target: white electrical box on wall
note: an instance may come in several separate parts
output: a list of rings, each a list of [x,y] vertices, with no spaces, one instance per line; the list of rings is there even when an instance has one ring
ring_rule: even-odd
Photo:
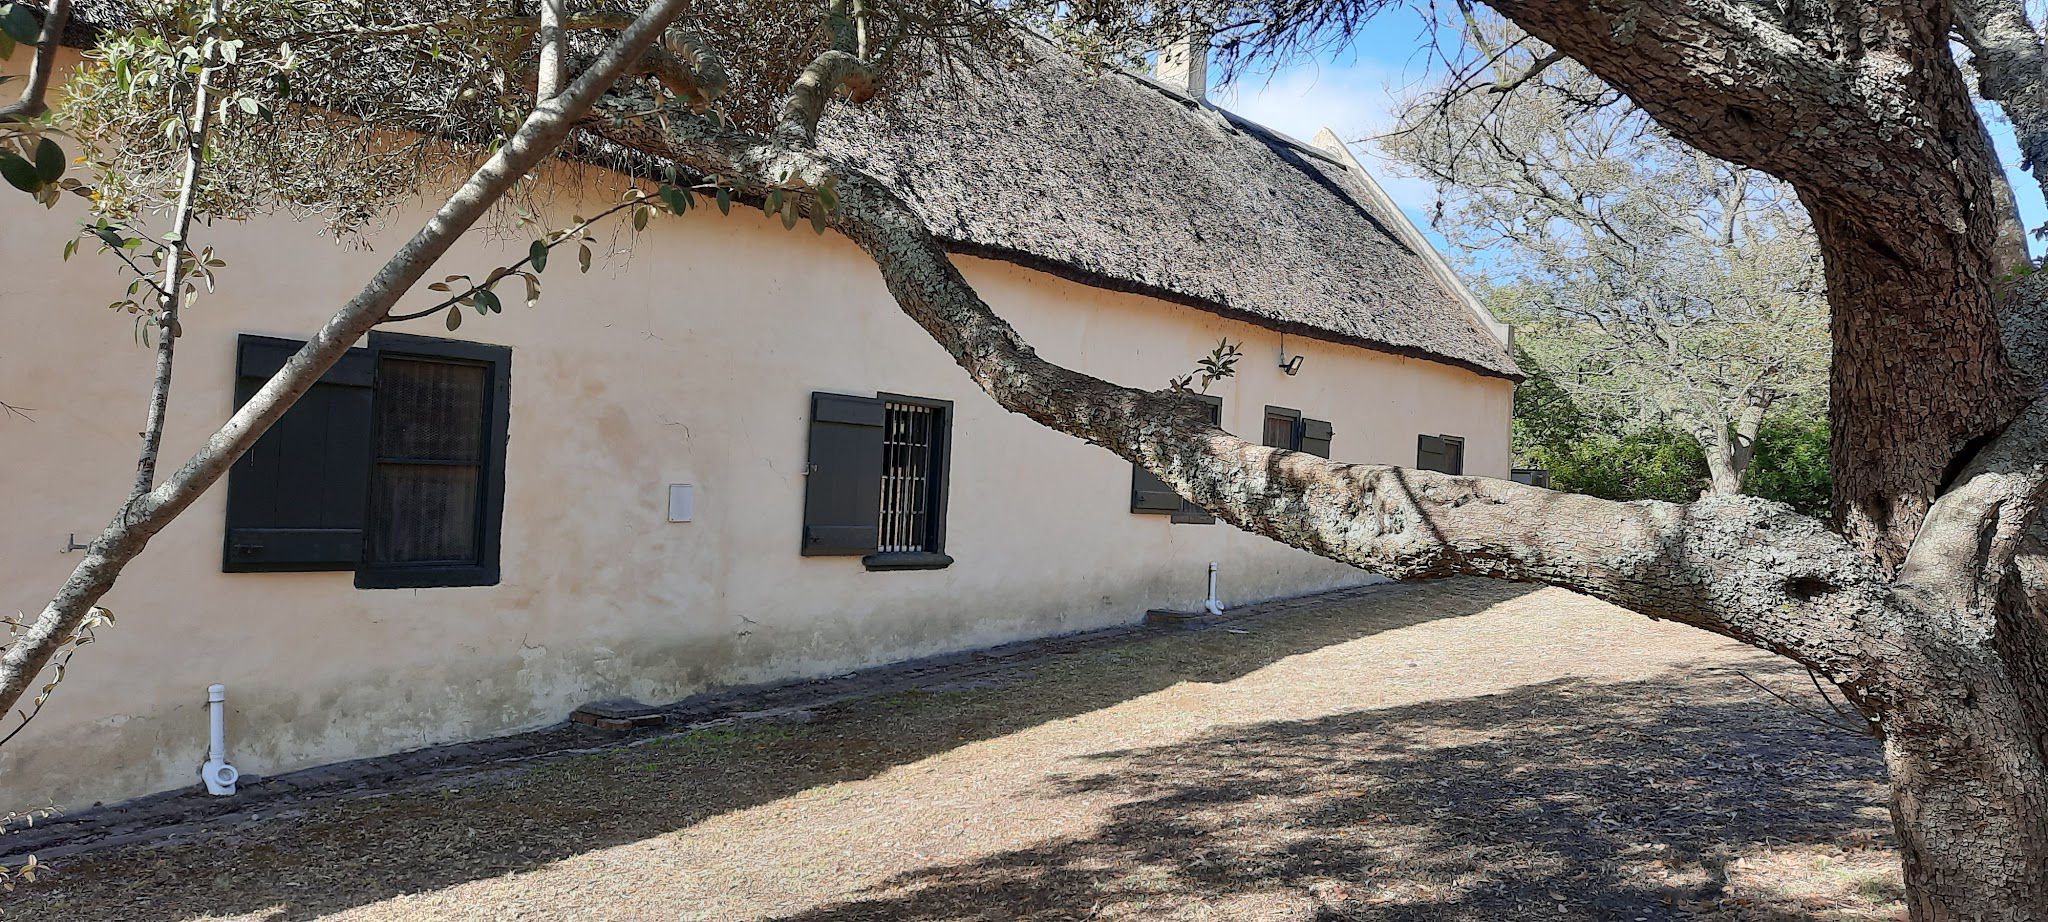
[[[690,484],[668,484],[668,522],[688,522],[692,520],[694,509],[694,486]]]

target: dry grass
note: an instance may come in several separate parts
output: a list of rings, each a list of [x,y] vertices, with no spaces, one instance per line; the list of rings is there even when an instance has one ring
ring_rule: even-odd
[[[1390,587],[1343,602],[1251,617],[1230,627],[1090,646],[975,682],[853,702],[800,723],[724,727],[271,817],[169,847],[98,853],[60,865],[56,876],[11,898],[14,919],[466,919],[1109,920],[1889,919],[1899,917],[1897,864],[1887,842],[1880,765],[1868,740],[1823,730],[1736,676],[1736,668],[1796,697],[1806,677],[1756,652],[1680,627],[1651,623],[1565,592],[1459,581]]]

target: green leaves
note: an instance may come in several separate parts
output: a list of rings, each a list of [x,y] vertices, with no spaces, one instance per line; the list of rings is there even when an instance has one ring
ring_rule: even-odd
[[[680,215],[688,211],[694,203],[694,196],[687,190],[664,184],[659,191],[660,197],[667,205],[671,213]]]
[[[544,272],[550,251],[545,241],[535,240],[529,245],[529,261],[536,272]]]
[[[27,160],[9,151],[0,150],[0,178],[4,178],[7,183],[22,191],[33,194],[41,188],[42,182],[37,168]]]
[[[33,161],[12,151],[0,149],[0,176],[11,186],[35,196],[36,200],[47,207],[53,207],[62,189],[77,188],[77,182],[61,181],[67,166],[64,151],[48,137],[39,137],[32,152]]]
[[[487,288],[479,291],[474,296],[474,303],[479,314],[484,315],[491,313],[503,313],[502,302],[496,294]]]
[[[63,150],[53,141],[47,137],[40,138],[35,153],[35,166],[37,174],[43,184],[53,183],[62,178],[66,168],[66,159]]]
[[[722,214],[730,215],[732,203],[731,189],[721,186],[717,188],[715,195],[717,205]]]
[[[38,45],[40,36],[40,24],[34,13],[28,7],[15,3],[0,5],[0,33],[4,33],[11,41],[24,45]]]

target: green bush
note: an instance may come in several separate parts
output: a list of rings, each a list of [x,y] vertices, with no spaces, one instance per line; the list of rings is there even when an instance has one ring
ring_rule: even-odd
[[[1523,363],[1533,374],[1517,389],[1513,441],[1516,466],[1548,469],[1553,489],[1622,501],[1650,499],[1682,503],[1696,500],[1709,483],[1705,460],[1697,443],[1689,434],[1661,426],[1648,426],[1583,409],[1531,362]],[[1787,503],[1807,515],[1826,515],[1830,486],[1827,421],[1824,416],[1784,412],[1765,421],[1745,484],[1747,493]]]
[[[1760,432],[1755,454],[1745,484],[1745,492],[1786,503],[1805,514],[1817,517],[1827,515],[1831,486],[1828,422],[1824,416],[1790,415],[1768,419]]]

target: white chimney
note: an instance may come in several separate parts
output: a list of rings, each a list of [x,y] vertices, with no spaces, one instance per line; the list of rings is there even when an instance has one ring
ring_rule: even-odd
[[[1154,76],[1159,82],[1192,98],[1201,99],[1206,96],[1210,33],[1199,26],[1191,26],[1185,37],[1170,44],[1158,52]]]

